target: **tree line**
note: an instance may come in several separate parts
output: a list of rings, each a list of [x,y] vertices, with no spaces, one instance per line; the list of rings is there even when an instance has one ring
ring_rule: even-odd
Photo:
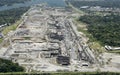
[[[29,8],[30,7],[20,7],[22,8],[17,8],[9,10],[1,11],[0,12],[0,25],[4,24],[8,24],[15,23],[19,18],[20,20],[21,15],[26,12]]]
[[[29,0],[0,0],[0,6],[8,5],[9,6],[16,3],[24,3],[26,1],[31,1]]]
[[[120,0],[92,0],[94,1],[88,0],[66,0],[66,3],[70,2],[70,3],[76,7],[78,7],[78,8],[82,6],[99,6],[103,7],[116,8],[120,8]]]
[[[81,17],[80,17],[79,21],[81,21],[88,24],[88,26],[87,27],[89,32],[98,40],[104,45],[117,46],[119,47],[120,45],[120,15],[115,14],[111,14],[111,15],[102,16],[98,15],[85,15]]]
[[[0,72],[23,72],[24,70],[24,68],[18,65],[20,64],[17,63],[13,63],[12,61],[3,59],[0,58]]]

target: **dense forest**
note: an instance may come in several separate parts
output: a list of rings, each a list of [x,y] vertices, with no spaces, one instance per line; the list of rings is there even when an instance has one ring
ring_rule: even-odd
[[[0,6],[8,5],[9,6],[15,3],[24,3],[26,1],[31,1],[29,0],[0,0]]]
[[[23,72],[24,70],[24,68],[20,66],[16,63],[13,63],[9,60],[1,59],[0,57],[0,72]]]
[[[15,23],[15,21],[19,19],[23,13],[25,13],[28,9],[30,7],[23,7],[25,8],[22,7],[18,9],[17,8],[15,9],[8,10],[4,11],[0,11],[0,25],[3,24],[8,24]]]
[[[88,24],[88,30],[97,40],[102,41],[100,42],[104,45],[116,46],[120,46],[120,15],[116,15],[112,14],[110,15],[105,16],[91,15],[85,15],[81,17],[80,18],[79,20]]]
[[[120,0],[97,0],[93,1],[89,0],[88,1],[84,0],[86,1],[82,0],[66,0],[66,3],[70,2],[70,3],[76,7],[87,6],[99,6],[103,7],[116,8],[120,8]]]

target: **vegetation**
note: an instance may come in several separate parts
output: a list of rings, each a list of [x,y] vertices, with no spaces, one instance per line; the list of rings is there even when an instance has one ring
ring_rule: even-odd
[[[2,32],[4,35],[8,34],[8,32],[16,30],[16,29],[21,22],[23,20],[18,20],[17,22],[11,25],[4,28]]]
[[[3,38],[0,38],[0,44],[3,40]]]
[[[115,8],[120,8],[120,3],[119,5],[120,1],[120,0],[92,0],[94,1],[88,0],[83,1],[85,0],[66,0],[66,3],[70,2],[70,3],[76,7],[87,6],[96,6],[107,7],[112,8],[110,7]]]
[[[0,0],[0,6],[8,5],[9,6],[15,3],[24,3],[26,1],[31,1],[29,0]]]
[[[17,8],[15,9],[8,10],[4,11],[0,11],[0,26],[2,24],[6,24],[10,25],[11,23],[15,23],[16,21],[20,19],[21,15],[27,11],[29,7],[22,7],[18,9]]]
[[[82,14],[86,13],[76,8],[70,3],[68,3],[68,6],[72,8],[73,10],[74,8],[74,11],[80,14]]]
[[[101,44],[105,45],[116,46],[120,46],[120,38],[119,40],[120,34],[119,35],[120,31],[120,15],[111,14],[111,15],[102,16],[94,15],[85,15],[81,17],[80,18],[79,20],[83,22],[88,24],[87,29],[88,27],[88,30],[95,38],[101,42]]]
[[[22,20],[20,19],[22,14],[26,12],[27,11],[29,7],[23,7],[25,8],[13,9],[4,11],[0,11],[0,26],[2,24],[6,24],[6,23],[10,26],[5,27],[2,32],[4,35],[5,35],[12,30],[15,30],[19,24],[20,24]],[[0,59],[0,72],[23,72],[24,70],[25,69],[17,64],[19,63],[12,63],[12,61],[8,60]],[[0,44],[3,40],[3,38],[0,38]],[[6,75],[5,73],[4,75]]]
[[[5,24],[9,25],[8,26],[4,28],[3,27],[2,33],[5,35],[12,30],[15,30],[19,24],[20,24],[22,20],[19,18],[21,18],[21,14],[22,16],[24,12],[25,13],[29,8],[30,7],[23,7],[25,8],[22,7],[18,9],[13,9],[4,11],[0,11],[0,25]],[[0,72],[23,72],[24,70],[25,69],[17,64],[19,63],[12,63],[12,61],[8,60],[0,59]],[[8,2],[13,3],[15,2],[10,2],[13,1],[20,2],[25,0],[0,0],[1,3],[0,4],[2,3],[5,4],[2,2],[6,2],[7,3]],[[0,38],[0,44],[3,40],[3,38]]]
[[[0,59],[0,72],[23,72],[24,70],[24,68],[20,66],[16,63],[12,63],[10,60]]]
[[[78,31],[83,32],[81,33],[85,33],[81,35],[86,38],[86,42],[89,46],[92,50],[93,49],[96,56],[96,57],[100,54],[106,51],[104,47],[100,44],[100,42],[93,37],[88,31],[87,26],[88,25],[82,22],[78,20],[80,19],[75,19],[74,23],[75,22],[76,23]]]
[[[0,25],[5,24],[9,25],[8,26],[4,28],[3,27],[2,33],[5,35],[12,30],[15,30],[17,27],[21,22],[20,17],[21,19],[21,14],[22,16],[24,12],[25,13],[29,8],[30,7],[23,7],[25,8],[22,7],[18,9],[13,9],[4,11],[0,11]],[[2,39],[0,39],[0,42],[2,42]]]

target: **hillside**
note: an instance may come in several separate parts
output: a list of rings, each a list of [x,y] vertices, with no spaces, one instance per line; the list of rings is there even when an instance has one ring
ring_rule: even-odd
[[[8,5],[9,6],[15,3],[24,3],[26,1],[30,1],[28,0],[0,0],[0,6]]]

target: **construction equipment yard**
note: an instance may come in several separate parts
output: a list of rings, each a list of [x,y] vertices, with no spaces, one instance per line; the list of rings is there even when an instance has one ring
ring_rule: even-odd
[[[25,13],[23,17],[23,21],[18,27],[15,31],[10,32],[7,36],[9,36],[9,38],[5,38],[9,40],[10,45],[6,48],[2,48],[1,50],[0,57],[2,58],[9,59],[20,64],[22,66],[26,68],[26,72],[37,71],[94,71],[98,68],[94,67],[97,66],[96,61],[94,55],[91,50],[87,45],[83,43],[82,38],[77,29],[71,17],[74,17],[71,15],[75,15],[75,12],[68,10],[65,8],[54,8],[41,5],[37,5],[33,7],[32,7],[29,11]]]

